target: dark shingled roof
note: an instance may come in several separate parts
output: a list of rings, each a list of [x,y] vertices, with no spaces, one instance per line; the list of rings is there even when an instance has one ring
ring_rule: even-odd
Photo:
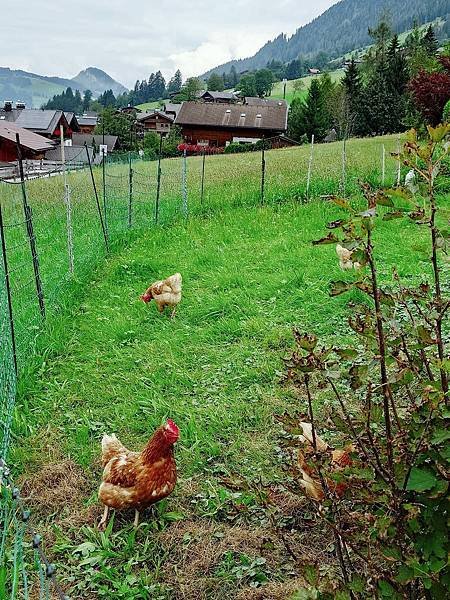
[[[73,146],[84,146],[85,142],[89,146],[94,145],[98,147],[103,143],[103,135],[101,134],[96,135],[92,134],[84,134],[74,133],[72,136],[72,140]],[[108,151],[113,151],[117,143],[118,137],[111,135],[104,135],[104,143],[108,146]]]
[[[22,109],[15,122],[19,126],[34,131],[34,132],[51,134],[55,131],[62,116],[64,120],[63,126],[68,127],[68,124],[62,111],[54,110],[26,109]]]
[[[137,121],[142,122],[148,119],[149,118],[157,116],[170,121],[173,122],[174,119],[173,116],[166,114],[161,111],[155,110],[149,113],[142,113],[137,115]]]
[[[223,92],[213,91],[204,91],[200,97],[203,98],[208,95],[217,100],[223,99],[224,100],[237,100],[237,96],[232,92],[227,92],[221,91]]]
[[[97,125],[98,117],[97,115],[84,115],[82,116],[77,116],[77,121],[80,126],[92,125],[95,126]]]
[[[0,121],[0,138],[9,140],[16,143],[16,134],[19,134],[20,145],[33,151],[38,152],[49,150],[53,148],[54,144],[46,138],[18,126],[17,124],[4,121]]]
[[[244,104],[250,106],[287,106],[286,100],[276,99],[265,98],[253,97],[245,97]]]
[[[287,129],[287,116],[288,112],[286,104],[280,105],[274,105],[252,106],[212,103],[184,102],[180,111],[175,121],[176,125],[185,125],[208,126],[228,129],[229,128],[250,129],[258,128],[264,130],[269,130],[282,132]]]

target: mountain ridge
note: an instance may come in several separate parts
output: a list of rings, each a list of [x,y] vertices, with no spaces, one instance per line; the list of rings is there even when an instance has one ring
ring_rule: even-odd
[[[370,41],[368,29],[375,26],[382,15],[386,14],[390,19],[393,29],[399,33],[410,29],[415,21],[420,25],[434,20],[439,17],[450,19],[450,0],[430,0],[426,3],[421,0],[340,0],[309,23],[301,27],[290,37],[282,33],[264,44],[253,56],[229,61],[207,71],[199,76],[206,79],[213,73],[228,73],[233,65],[240,72],[264,67],[272,60],[278,60],[285,63],[295,59],[300,55],[308,59],[322,52],[326,52],[332,60],[360,47],[367,46]]]
[[[54,76],[41,75],[20,69],[15,70],[8,67],[0,67],[0,100],[23,101],[30,107],[39,108],[55,95],[63,92],[70,86],[74,91],[78,89],[82,93],[88,88],[87,83],[95,84],[95,89],[89,88],[96,97],[108,89],[112,89],[116,96],[126,90],[125,86],[115,80],[104,71],[95,67],[88,67],[71,79]]]

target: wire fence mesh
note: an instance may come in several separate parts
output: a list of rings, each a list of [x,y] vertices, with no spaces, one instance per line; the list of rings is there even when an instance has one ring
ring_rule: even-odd
[[[56,597],[64,598],[56,580],[54,571],[29,525],[29,516],[11,479],[6,463],[12,435],[17,381],[38,347],[47,326],[55,315],[75,300],[77,287],[87,280],[108,252],[138,233],[154,227],[166,227],[180,219],[192,216],[206,216],[228,208],[276,204],[289,199],[301,202],[337,193],[347,196],[356,193],[361,178],[375,185],[391,185],[398,182],[397,164],[390,154],[397,151],[397,138],[393,138],[271,150],[269,141],[258,151],[237,154],[186,156],[150,161],[132,153],[107,157],[102,164],[93,165],[88,149],[84,147],[72,161],[54,165],[53,169],[32,168],[21,173],[22,165],[6,180],[0,180],[0,484],[2,503],[0,509],[0,598],[50,598],[51,588]]]

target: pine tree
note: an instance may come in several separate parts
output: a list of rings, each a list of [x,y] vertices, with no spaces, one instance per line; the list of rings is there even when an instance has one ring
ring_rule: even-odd
[[[235,88],[239,82],[239,78],[238,74],[234,65],[232,65],[230,72],[232,79],[232,87]]]
[[[431,57],[435,57],[437,53],[439,46],[434,30],[433,26],[430,24],[425,34],[422,39],[422,45],[424,48],[427,55]]]
[[[84,92],[82,109],[84,113],[85,112],[89,110],[90,104],[92,100],[93,95],[91,90],[88,89]]]
[[[181,89],[182,85],[182,75],[180,70],[178,69],[167,85],[167,92],[169,95],[178,93]]]
[[[364,114],[362,102],[363,96],[363,87],[358,67],[354,59],[352,59],[347,69],[342,83],[345,91],[346,101],[348,108],[349,119],[351,122],[347,129],[352,130],[356,135],[366,133],[364,125]]]
[[[217,91],[219,92],[224,90],[224,82],[223,77],[222,77],[218,74],[214,72],[214,74],[213,72],[208,80],[207,85],[208,92],[209,91]]]
[[[300,140],[305,134],[309,141],[314,133],[316,141],[322,141],[326,135],[327,129],[327,109],[324,95],[318,80],[314,79],[311,83],[306,100],[295,99],[292,103],[289,118],[289,133],[295,139]]]

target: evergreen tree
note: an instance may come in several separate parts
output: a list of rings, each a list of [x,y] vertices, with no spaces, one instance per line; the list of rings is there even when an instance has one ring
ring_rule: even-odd
[[[433,26],[430,24],[425,34],[422,39],[422,44],[425,51],[427,55],[431,57],[435,57],[437,53],[439,46],[434,30]]]
[[[348,109],[349,119],[351,122],[351,127],[349,127],[356,135],[365,133],[363,107],[362,103],[363,95],[363,87],[359,71],[356,63],[353,58],[346,71],[344,78],[342,82],[345,92],[346,102]]]
[[[214,72],[215,73],[212,73],[209,79],[208,78],[207,87],[208,91],[219,91],[219,92],[224,90],[224,82],[223,77],[218,74]]]
[[[334,104],[334,93],[337,86],[333,82],[329,73],[323,73],[320,78],[319,81],[320,88],[324,99],[325,104],[326,120],[326,126],[327,130],[332,128],[333,124],[333,115],[335,107]]]
[[[318,79],[314,79],[311,83],[306,100],[294,99],[292,103],[289,118],[289,131],[291,136],[295,139],[300,140],[305,134],[309,141],[314,133],[316,141],[322,141],[326,135],[327,129],[327,120],[328,118],[325,98]]]
[[[100,104],[106,108],[114,107],[115,106],[115,102],[116,100],[113,92],[110,88],[110,90],[106,90],[104,93],[99,96],[98,101]]]
[[[89,90],[85,90],[83,98],[82,110],[85,112],[89,110],[90,104],[92,100],[92,95],[93,97],[92,91],[88,89]]]
[[[177,93],[181,90],[182,84],[182,75],[180,70],[178,69],[167,85],[167,92],[169,95]]]
[[[230,71],[232,86],[234,88],[238,85],[239,81],[239,77],[235,66],[233,64]]]

